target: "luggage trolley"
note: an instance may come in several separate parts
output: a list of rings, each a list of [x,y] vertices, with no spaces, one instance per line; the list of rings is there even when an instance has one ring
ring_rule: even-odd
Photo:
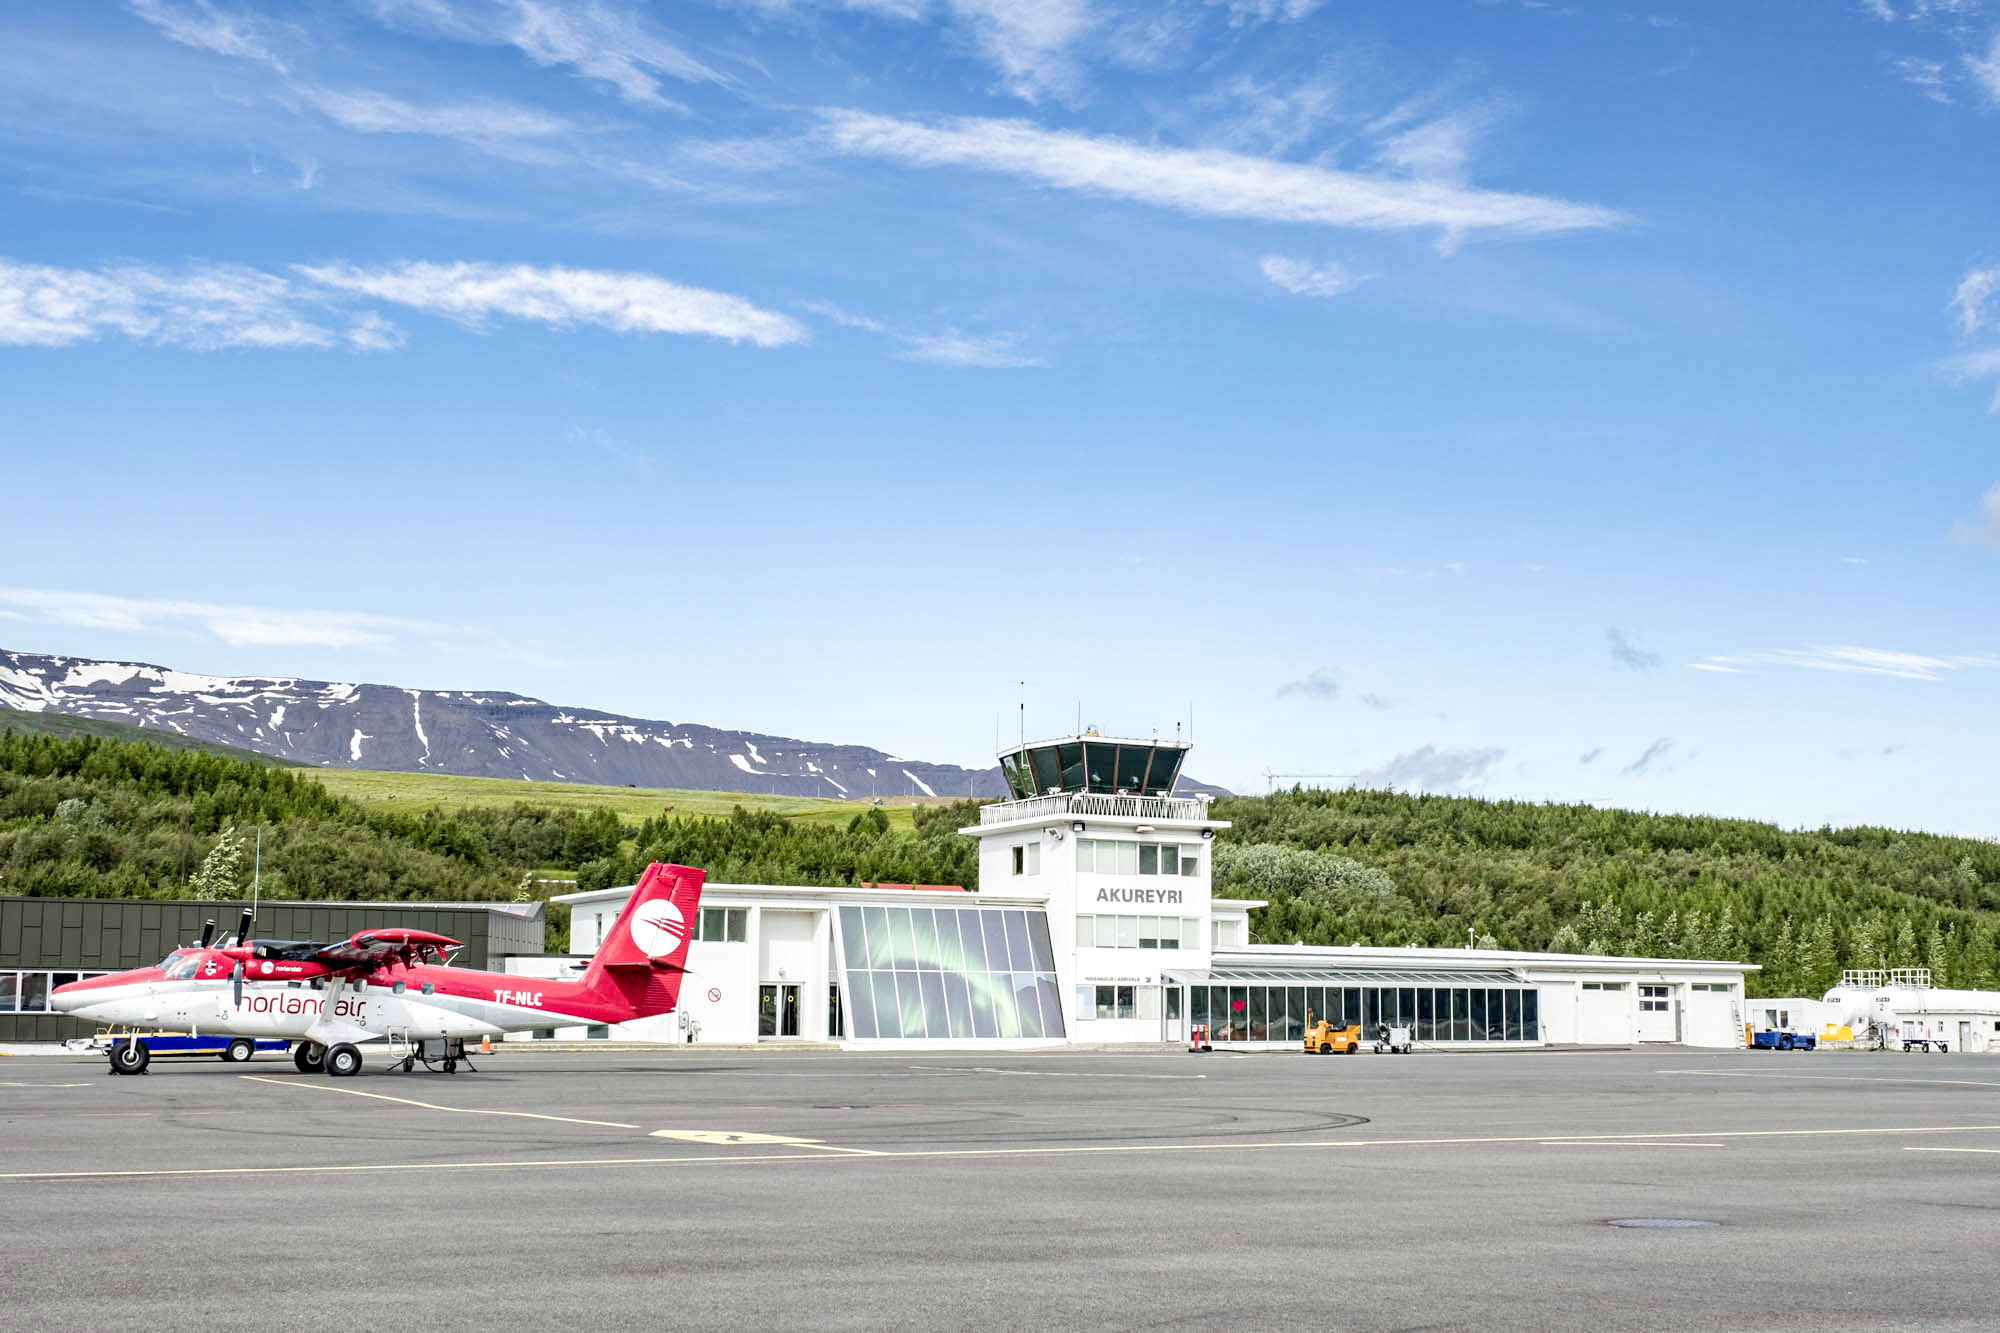
[[[403,1073],[411,1072],[420,1061],[428,1071],[440,1069],[447,1074],[455,1074],[460,1064],[473,1072],[479,1072],[469,1059],[464,1038],[420,1037],[406,1031],[390,1035],[390,1053],[392,1065],[400,1053],[401,1059],[397,1066]]]

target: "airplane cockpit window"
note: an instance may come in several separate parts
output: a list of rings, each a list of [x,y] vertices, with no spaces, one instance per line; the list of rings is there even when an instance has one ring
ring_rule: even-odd
[[[195,978],[202,962],[202,955],[190,952],[177,954],[171,957],[165,970],[165,979],[174,980]]]

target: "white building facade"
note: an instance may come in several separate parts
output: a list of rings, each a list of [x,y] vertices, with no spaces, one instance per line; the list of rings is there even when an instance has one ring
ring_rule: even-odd
[[[614,1027],[552,1031],[555,1037],[742,1043],[828,1041],[859,1049],[1183,1042],[1200,1025],[1217,1045],[1298,1046],[1309,1020],[1408,1027],[1419,1044],[1458,1047],[1657,1043],[1742,1046],[1745,964],[1449,949],[1251,946],[1248,915],[1263,902],[1211,895],[1214,836],[1230,825],[1211,816],[1207,797],[1173,795],[1187,746],[1178,742],[1118,740],[1087,733],[1014,747],[1000,756],[1013,798],[982,807],[980,823],[961,831],[980,840],[977,892],[934,886],[789,887],[707,884],[678,1013]],[[553,976],[579,970],[632,893],[629,887],[556,897],[571,908],[574,956],[509,960],[511,970]]]

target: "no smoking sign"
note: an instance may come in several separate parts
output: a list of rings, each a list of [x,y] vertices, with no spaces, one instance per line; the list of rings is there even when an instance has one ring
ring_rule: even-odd
[[[707,990],[707,998],[710,1003],[719,1003],[723,997],[720,988],[712,987]]]

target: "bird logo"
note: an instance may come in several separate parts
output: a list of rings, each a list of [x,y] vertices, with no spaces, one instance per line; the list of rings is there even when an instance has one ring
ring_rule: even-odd
[[[645,905],[634,917],[630,930],[634,944],[649,957],[664,957],[671,954],[680,946],[687,932],[683,913],[672,900]]]

